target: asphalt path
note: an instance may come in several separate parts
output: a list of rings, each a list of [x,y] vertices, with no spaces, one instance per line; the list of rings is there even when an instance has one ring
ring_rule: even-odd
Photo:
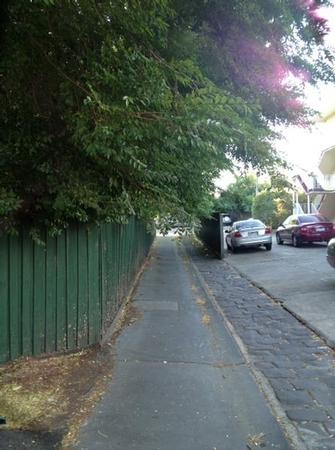
[[[113,377],[104,396],[80,430],[75,448],[79,450],[239,450],[263,448],[287,450],[291,448],[253,377],[246,361],[231,334],[207,297],[186,256],[178,250],[176,239],[158,238],[152,250],[151,255],[133,298],[133,306],[137,313],[137,319],[123,329],[115,344],[115,367]]]
[[[326,340],[328,344],[335,348],[335,271],[326,261],[326,244],[305,245],[296,249],[291,245],[277,245],[273,236],[273,246],[271,252],[261,248],[255,248],[241,249],[235,254],[228,253],[226,260],[240,272],[247,277],[258,286],[262,288],[274,298],[282,302],[284,306],[303,321],[318,334]]]

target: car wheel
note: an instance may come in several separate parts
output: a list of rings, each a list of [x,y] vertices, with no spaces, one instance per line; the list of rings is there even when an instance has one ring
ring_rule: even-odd
[[[236,252],[236,248],[234,246],[232,242],[231,243],[230,250],[233,254],[234,253]]]
[[[272,243],[268,243],[270,244],[265,244],[265,247],[267,251],[270,251],[272,248]]]
[[[227,238],[226,240],[226,245],[228,250],[232,249],[231,248],[231,246],[229,244]]]
[[[279,233],[276,233],[276,241],[278,245],[282,245],[283,243],[283,241],[280,237]]]
[[[292,239],[292,245],[295,247],[299,247],[301,246],[301,242],[300,241],[295,234],[294,236],[293,234]]]

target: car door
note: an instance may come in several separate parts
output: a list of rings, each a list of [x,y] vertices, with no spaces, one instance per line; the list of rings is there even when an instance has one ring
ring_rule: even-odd
[[[285,241],[289,240],[290,242],[291,238],[291,224],[293,217],[294,216],[289,216],[283,223],[279,231],[280,237],[281,239]]]
[[[295,232],[299,229],[300,222],[299,221],[298,216],[292,216],[291,223],[290,221],[289,228],[290,236],[290,240],[292,240],[292,237]]]
[[[287,223],[285,227],[285,240],[289,242],[292,242],[292,235],[293,235],[295,230],[298,228],[299,224],[298,218],[296,215],[292,215],[287,219]]]

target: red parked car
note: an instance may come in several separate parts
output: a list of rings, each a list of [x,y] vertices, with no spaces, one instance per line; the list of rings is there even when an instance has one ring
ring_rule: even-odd
[[[320,214],[301,214],[297,215],[291,215],[277,228],[276,237],[277,244],[282,244],[285,242],[291,243],[293,246],[297,247],[304,243],[307,243],[328,241],[335,236],[335,228],[333,223]]]

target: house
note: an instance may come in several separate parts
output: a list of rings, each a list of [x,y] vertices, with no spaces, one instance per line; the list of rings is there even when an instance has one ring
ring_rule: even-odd
[[[335,145],[333,145],[322,151],[319,163],[319,169],[322,175],[322,185],[325,190],[319,208],[319,212],[331,220],[335,222]],[[329,132],[330,136],[332,134],[335,128],[335,109],[322,118],[322,122]]]

